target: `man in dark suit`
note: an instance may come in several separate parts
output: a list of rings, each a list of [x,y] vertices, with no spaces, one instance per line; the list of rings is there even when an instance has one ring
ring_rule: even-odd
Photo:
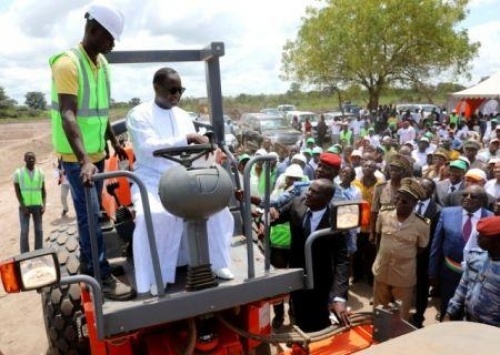
[[[461,191],[465,189],[464,179],[464,175],[468,168],[466,162],[462,160],[455,160],[450,163],[449,168],[449,178],[443,181],[437,182],[435,192],[435,202],[444,207],[446,196],[454,192]]]
[[[338,233],[330,237],[317,240],[312,247],[314,275],[314,289],[295,291],[291,293],[291,301],[296,323],[304,332],[312,332],[321,330],[331,325],[329,317],[330,311],[334,312],[339,320],[344,323],[348,322],[346,303],[348,291],[349,269],[349,258],[347,248],[346,233]],[[305,259],[304,248],[306,240],[311,233],[317,230],[330,227],[330,204],[334,191],[333,182],[324,178],[312,181],[308,191],[301,196],[293,198],[289,204],[280,209],[279,216],[273,223],[277,224],[289,221],[291,234],[290,261],[290,268],[305,268]],[[276,211],[272,211],[273,218],[277,216]]]
[[[465,188],[471,185],[475,184],[480,186],[484,188],[487,181],[487,176],[484,170],[478,169],[469,169],[464,176],[464,182]],[[460,206],[461,202],[463,189],[462,191],[457,191],[450,193],[444,198],[442,207]],[[486,194],[487,198],[485,203],[482,207],[492,210],[493,206],[496,201],[495,197],[487,193]]]
[[[492,215],[492,212],[483,207],[487,200],[487,195],[483,188],[478,185],[470,185],[463,191],[461,206],[451,207],[445,207],[441,211],[432,242],[429,266],[429,279],[431,287],[439,284],[441,301],[440,314],[442,319],[446,312],[449,301],[453,295],[460,281],[462,273],[462,263],[464,256],[471,247],[477,246],[477,237],[476,226],[478,221],[482,218]]]
[[[424,178],[420,180],[420,184],[424,192],[424,195],[415,208],[415,212],[430,222],[430,239],[426,248],[417,255],[417,272],[416,295],[415,307],[416,311],[410,318],[411,323],[418,328],[422,328],[425,319],[424,314],[428,304],[429,288],[429,263],[430,247],[432,243],[432,239],[437,223],[441,209],[441,207],[431,198],[435,191],[436,184],[432,179]]]

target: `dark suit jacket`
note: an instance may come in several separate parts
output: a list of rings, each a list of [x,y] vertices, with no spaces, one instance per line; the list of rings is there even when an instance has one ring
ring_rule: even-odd
[[[433,237],[437,224],[441,210],[441,206],[431,199],[426,209],[423,214],[423,217],[429,219],[430,225],[429,243],[425,249],[417,255],[417,266],[424,269],[419,273],[424,273],[426,278],[428,278],[429,258]]]
[[[435,197],[435,201],[443,207],[450,206],[445,204],[445,200],[449,192],[450,183],[449,179],[446,180],[437,182],[436,184]],[[465,187],[463,180],[459,186],[458,192],[466,188]]]
[[[340,297],[347,299],[348,290],[349,264],[346,235],[342,233],[337,233],[331,237],[318,240],[313,247],[313,263],[315,279],[315,288],[325,288],[326,285],[331,286],[332,293],[332,297]],[[290,266],[296,268],[305,268],[305,259],[304,246],[308,235],[304,235],[303,224],[304,216],[308,209],[304,204],[305,198],[303,195],[292,199],[291,203],[280,210],[280,219],[273,224],[282,223],[286,221],[290,221],[291,241]],[[316,230],[318,230],[330,227],[330,206],[328,206]]]
[[[348,291],[349,267],[349,259],[347,248],[346,234],[338,233],[326,238],[317,240],[312,247],[314,275],[314,290],[300,290],[291,294],[297,325],[304,331],[308,332],[320,330],[330,325],[329,316],[329,307],[330,298],[339,297],[347,299]],[[308,236],[304,230],[303,223],[307,208],[304,203],[305,196],[296,197],[287,205],[280,210],[280,219],[272,224],[277,224],[289,221],[291,234],[290,267],[295,268],[305,268],[305,257],[304,250],[305,242]],[[328,206],[316,230],[330,227],[330,207]]]
[[[423,215],[424,217],[429,219],[431,228],[430,229],[430,240],[428,246],[430,250],[431,243],[432,239],[439,217],[439,215],[441,211],[441,206],[437,203],[431,199],[426,210]]]

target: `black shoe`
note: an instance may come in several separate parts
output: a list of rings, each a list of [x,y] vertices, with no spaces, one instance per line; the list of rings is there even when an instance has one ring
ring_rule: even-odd
[[[272,325],[272,328],[277,329],[281,328],[284,322],[284,317],[274,316],[276,317],[273,317],[271,325]]]
[[[125,270],[123,266],[121,265],[115,265],[111,264],[110,266],[111,272],[113,276],[121,276],[125,274]]]
[[[136,292],[132,288],[132,287],[122,282],[118,279],[113,276],[114,275],[109,275],[108,277],[102,280],[102,291],[105,298],[112,300],[121,301],[130,300],[136,296]]]
[[[418,319],[422,317],[419,317],[415,314],[414,314],[410,316],[409,323],[415,327],[419,329],[423,328],[423,321],[424,320]]]

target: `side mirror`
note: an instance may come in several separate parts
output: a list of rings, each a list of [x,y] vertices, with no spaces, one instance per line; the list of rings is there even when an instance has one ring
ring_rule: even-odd
[[[343,201],[341,202],[336,202],[332,203],[331,214],[331,229],[334,230],[340,231],[353,229],[364,226],[368,226],[370,221],[370,213],[371,213],[369,204],[365,201]]]
[[[14,293],[35,290],[58,283],[60,279],[60,271],[56,251],[52,249],[40,249],[28,253],[24,253],[7,260],[0,262],[0,273],[4,289],[8,293]]]

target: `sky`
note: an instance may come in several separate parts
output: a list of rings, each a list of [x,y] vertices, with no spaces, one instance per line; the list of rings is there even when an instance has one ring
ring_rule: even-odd
[[[186,0],[173,2],[169,0],[106,0],[118,7],[125,15],[125,27],[120,41],[115,43],[115,50],[141,50],[200,49],[212,42],[225,42],[225,56],[220,58],[222,92],[224,96],[236,96],[240,94],[272,94],[285,93],[292,83],[280,80],[281,57],[282,49],[287,40],[295,39],[307,6],[317,6],[318,2],[314,0]],[[82,38],[83,34],[85,10],[91,0],[0,0],[0,85],[9,97],[23,104],[26,92],[35,91],[43,92],[49,99],[50,83],[49,57],[75,46]],[[500,19],[497,15],[500,8],[500,0],[471,0],[469,4],[469,14],[461,26],[468,29],[470,39],[482,43],[478,55],[472,63],[471,81],[464,78],[458,81],[467,86],[478,82],[482,77],[491,75],[500,70],[500,56],[497,47],[500,42]],[[151,82],[154,72],[163,65],[159,63],[146,64],[121,64],[112,66],[112,97],[117,101],[128,101],[136,96],[142,101],[151,99],[153,94]],[[199,62],[189,63],[165,63],[178,71],[187,90],[184,96],[197,97],[206,97],[206,89],[203,64]]]

